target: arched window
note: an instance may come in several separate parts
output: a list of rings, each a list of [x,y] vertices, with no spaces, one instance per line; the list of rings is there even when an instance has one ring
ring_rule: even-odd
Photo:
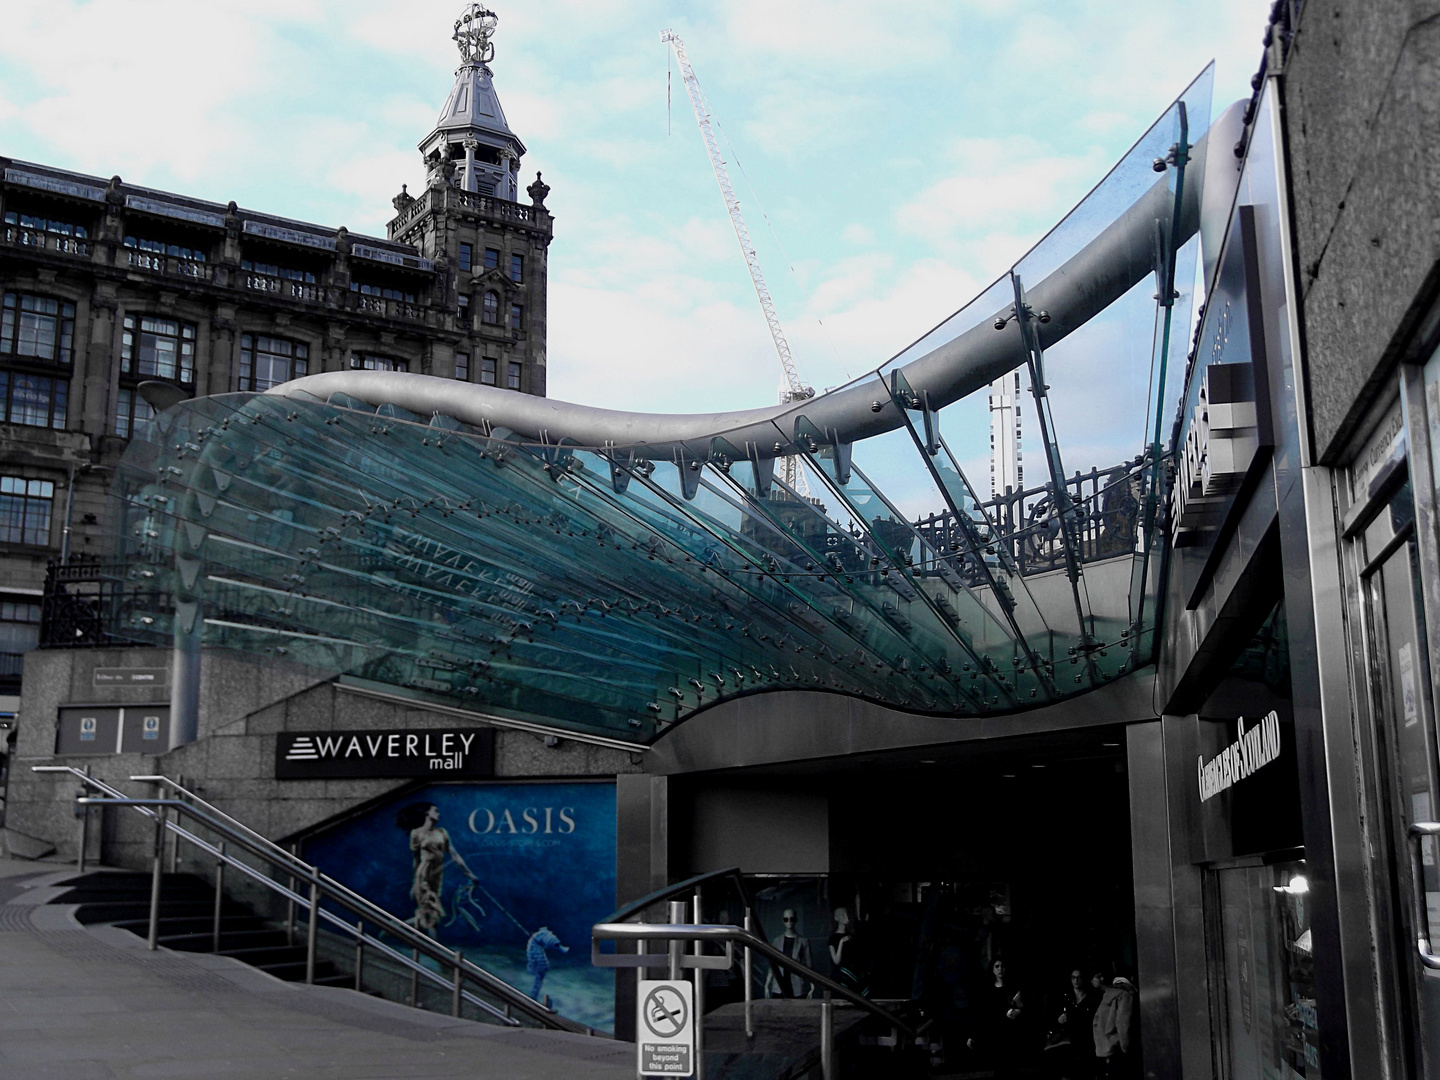
[[[495,291],[487,291],[484,295],[483,299],[482,322],[488,325],[498,325],[499,297]]]

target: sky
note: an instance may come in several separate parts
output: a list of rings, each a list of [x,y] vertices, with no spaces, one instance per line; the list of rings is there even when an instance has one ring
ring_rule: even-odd
[[[1215,61],[1215,107],[1247,95],[1262,52],[1267,0],[733,0],[725,4],[646,0],[492,0],[499,18],[493,78],[511,127],[525,143],[524,181],[543,170],[556,229],[549,262],[549,395],[605,407],[694,412],[774,403],[780,368],[677,70],[660,30],[678,31],[705,92],[760,259],[803,380],[823,390],[870,371],[968,301],[1007,268],[1089,191],[1206,64]],[[432,129],[459,60],[450,38],[459,0],[89,0],[4,1],[6,32],[0,36],[0,154],[382,236],[400,185],[423,186],[417,143]]]

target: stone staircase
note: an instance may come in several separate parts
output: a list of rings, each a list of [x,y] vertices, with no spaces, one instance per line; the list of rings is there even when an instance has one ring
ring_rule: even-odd
[[[158,944],[177,951],[212,953],[232,957],[286,981],[299,982],[306,978],[305,944],[290,942],[287,931],[260,917],[248,906],[226,896],[222,901],[218,951],[215,947],[213,928],[215,896],[213,886],[191,873],[166,873],[162,879]],[[83,925],[109,924],[146,938],[149,931],[151,877],[148,873],[106,870],[88,873],[66,883],[66,890],[49,902],[55,904],[78,905],[74,916]],[[353,975],[339,971],[332,961],[319,957],[316,963],[316,984],[353,988]]]

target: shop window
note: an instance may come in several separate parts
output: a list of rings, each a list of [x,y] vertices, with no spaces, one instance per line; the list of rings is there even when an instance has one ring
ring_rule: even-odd
[[[361,370],[396,371],[405,372],[409,370],[407,361],[371,354],[356,353],[351,356],[351,368]]]
[[[471,244],[463,242],[459,244],[459,270],[463,272],[468,272],[472,270],[473,254],[473,249]]]
[[[1227,1075],[1238,1077],[1319,1077],[1318,1029],[1311,920],[1312,906],[1305,861],[1294,862],[1216,871],[1220,912],[1217,926],[1224,986]]]
[[[74,320],[75,310],[73,304],[52,298],[22,293],[6,292],[0,310],[0,353],[22,361],[67,364],[72,362]]]
[[[40,546],[49,545],[54,491],[54,484],[49,481],[9,476],[0,476],[0,542]]]
[[[260,335],[243,334],[241,338],[240,389],[260,392],[308,373],[308,348],[306,344],[285,339]]]
[[[114,434],[122,438],[143,437],[149,433],[149,426],[155,415],[153,407],[135,390],[123,388],[118,391],[113,427]]]
[[[487,357],[481,358],[480,369],[480,383],[488,385],[496,385],[497,362],[495,358]]]
[[[464,381],[469,381],[469,376],[470,358],[468,353],[460,352],[456,352],[454,360],[454,376],[457,380]]]
[[[487,291],[484,295],[482,305],[482,322],[487,325],[498,325],[499,299],[498,294],[492,291]]]
[[[68,380],[0,369],[0,418],[9,423],[62,430],[66,427],[68,390]]]
[[[521,365],[519,362],[511,361],[507,363],[507,387],[514,390],[521,390]]]
[[[510,275],[512,281],[520,284],[523,280],[523,266],[524,260],[522,254],[511,254]]]
[[[195,375],[195,351],[196,329],[194,325],[157,317],[131,314],[124,317],[122,339],[122,372],[140,379],[159,379],[193,385]]]

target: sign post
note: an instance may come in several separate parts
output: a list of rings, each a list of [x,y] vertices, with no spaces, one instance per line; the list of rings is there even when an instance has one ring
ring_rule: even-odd
[[[638,1006],[637,1035],[638,1072],[640,1076],[693,1076],[695,1072],[695,1021],[692,983],[680,980],[640,980],[637,998]]]

